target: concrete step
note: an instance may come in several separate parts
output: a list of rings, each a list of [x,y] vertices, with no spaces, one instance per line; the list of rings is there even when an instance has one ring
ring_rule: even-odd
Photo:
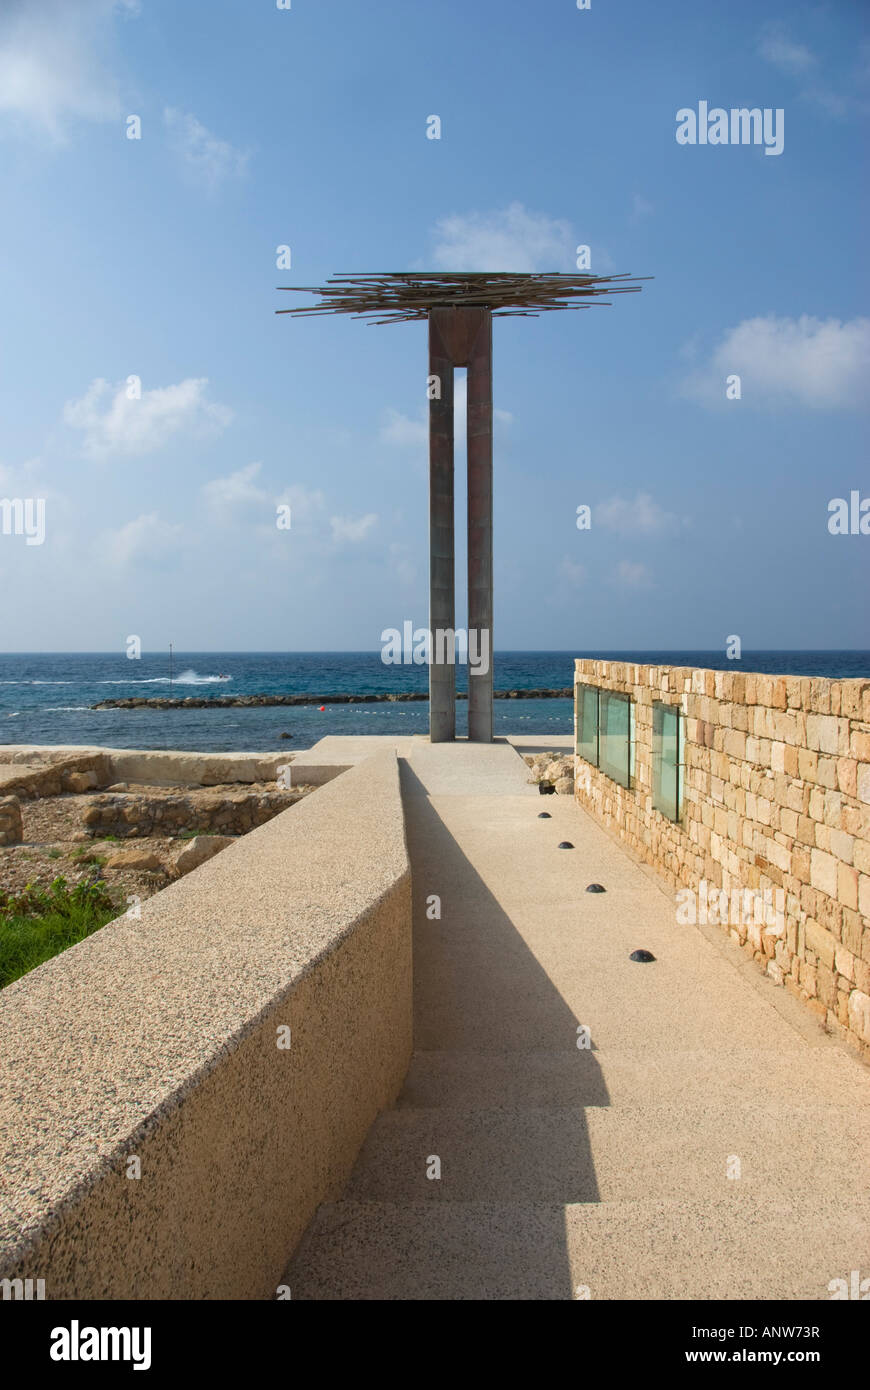
[[[600,1204],[381,1202],[345,1200],[321,1206],[284,1278],[295,1300],[529,1300],[596,1299],[737,1300],[828,1300],[830,1281],[867,1268],[870,1245],[870,1213],[866,1199],[858,1209],[820,1214],[812,1201],[747,1202],[726,1191],[715,1201],[632,1201]]]
[[[738,1104],[693,1096],[691,1102],[640,1106],[545,1109],[395,1109],[381,1114],[365,1141],[345,1192],[348,1197],[367,1200],[494,1201],[573,1203],[642,1199],[718,1199],[727,1192],[735,1209],[748,1200],[781,1200],[783,1196],[812,1203],[816,1215],[835,1216],[845,1202],[852,1203],[867,1190],[870,1173],[870,1116],[866,1110],[856,1116],[850,1107]],[[431,1155],[440,1159],[440,1179],[426,1176]],[[727,1174],[738,1160],[739,1176]]]
[[[870,1073],[833,1045],[808,1050],[798,1037],[792,1045],[766,1051],[735,1047],[726,1051],[674,1050],[666,1045],[657,1050],[578,1050],[576,1045],[556,1051],[508,1052],[416,1051],[396,1106],[400,1108],[450,1107],[459,1109],[538,1108],[613,1106],[707,1098],[738,1105],[776,1106],[786,1100],[870,1108]]]

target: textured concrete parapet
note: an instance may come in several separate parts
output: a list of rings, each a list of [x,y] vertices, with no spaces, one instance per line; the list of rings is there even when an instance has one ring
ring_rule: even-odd
[[[704,894],[705,910],[713,892],[728,905],[724,920],[718,901],[707,924],[723,926],[774,981],[802,999],[824,1025],[870,1061],[870,680],[839,680],[579,659],[575,663],[575,683],[630,695],[635,707],[635,774],[631,788],[622,787],[580,757],[575,760],[576,799],[674,884]],[[684,718],[684,806],[679,822],[668,820],[652,805],[653,705],[655,701],[678,707]],[[746,893],[781,905],[781,920],[769,929],[738,908]]]
[[[258,829],[144,904],[0,992],[0,1172],[0,1278],[44,1278],[46,1298],[212,1299],[273,1297],[288,1259],[319,1203],[340,1193],[375,1114],[394,1099],[407,1069],[412,1046],[411,889],[395,753],[386,749]]]

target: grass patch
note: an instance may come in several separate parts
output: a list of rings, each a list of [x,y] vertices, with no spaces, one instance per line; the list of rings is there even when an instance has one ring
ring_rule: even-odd
[[[47,960],[90,935],[119,914],[109,895],[104,881],[81,882],[70,888],[63,877],[57,877],[46,891],[29,884],[18,894],[0,893],[0,988],[19,978]]]
[[[102,867],[106,862],[105,857],[98,854],[93,850],[85,846],[76,849],[70,852],[70,857],[76,865],[92,865]]]

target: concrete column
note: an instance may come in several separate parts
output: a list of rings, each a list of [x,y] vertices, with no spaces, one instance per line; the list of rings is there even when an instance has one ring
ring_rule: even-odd
[[[475,674],[470,662],[468,669],[468,737],[472,741],[491,742],[493,737],[493,555],[492,528],[493,504],[492,395],[492,315],[486,311],[470,350],[467,375],[468,501],[468,610],[469,654],[472,650],[472,639],[476,638],[478,654],[488,656],[486,674]]]
[[[438,651],[434,639],[435,630],[454,631],[455,619],[454,510],[454,366],[439,324],[439,315],[436,311],[429,314],[429,376],[438,378],[440,395],[431,396],[429,404],[429,463],[430,583],[429,624],[431,644],[429,674],[430,711],[430,738],[433,743],[455,740],[455,665],[446,661],[446,643]]]

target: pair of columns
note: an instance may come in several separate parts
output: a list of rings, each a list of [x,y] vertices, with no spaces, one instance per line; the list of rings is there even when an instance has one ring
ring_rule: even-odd
[[[476,652],[488,652],[486,673],[468,667],[468,737],[472,741],[492,742],[493,732],[492,394],[492,312],[485,308],[434,308],[429,311],[429,377],[438,379],[440,390],[430,393],[429,434],[430,491],[430,738],[433,743],[455,740],[455,664],[448,659],[447,643],[436,640],[436,632],[455,632],[454,464],[454,368],[467,367],[468,539],[468,646],[476,635]]]

